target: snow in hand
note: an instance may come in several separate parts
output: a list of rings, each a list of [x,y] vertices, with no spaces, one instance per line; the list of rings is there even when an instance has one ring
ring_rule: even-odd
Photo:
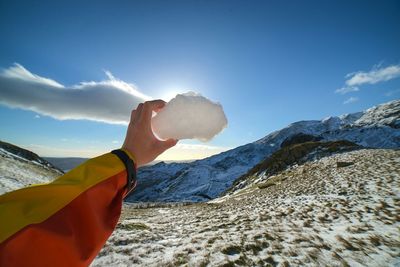
[[[197,93],[191,92],[183,94],[179,94],[169,102],[166,105],[152,120],[152,127],[153,131],[158,138],[165,140],[169,138],[180,139],[197,139],[204,142],[210,140],[227,126],[227,120],[222,107],[219,103],[215,103]]]

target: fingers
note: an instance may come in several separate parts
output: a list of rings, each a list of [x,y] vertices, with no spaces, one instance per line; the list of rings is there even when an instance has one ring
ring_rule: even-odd
[[[130,121],[132,124],[136,124],[140,117],[142,113],[143,105],[143,103],[140,103],[135,110],[132,110],[131,115]]]
[[[144,103],[143,112],[143,119],[149,123],[152,117],[152,112],[154,111],[158,111],[165,106],[165,101],[161,100],[154,100],[152,101],[148,101]]]
[[[137,111],[137,118],[141,118],[143,112],[143,108],[144,104],[142,103],[141,102],[138,106]]]
[[[137,108],[137,109],[132,111],[131,116],[131,123],[134,119],[135,121],[143,116],[143,119],[148,121],[150,120],[152,116],[152,112],[155,111],[157,112],[165,106],[165,101],[161,100],[155,100],[151,101],[147,101],[144,103],[140,103]]]
[[[132,124],[135,120],[137,112],[136,108],[135,110],[132,110],[131,112],[130,121]]]

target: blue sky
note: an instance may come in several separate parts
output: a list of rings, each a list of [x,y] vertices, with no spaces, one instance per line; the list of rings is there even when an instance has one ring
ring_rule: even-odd
[[[65,86],[72,86],[83,82],[107,80],[105,70],[126,83],[134,84],[140,92],[153,98],[170,98],[175,92],[196,91],[222,104],[229,121],[228,128],[208,144],[185,140],[171,153],[164,155],[161,159],[186,159],[206,156],[256,140],[295,121],[320,118],[362,110],[377,104],[400,98],[400,29],[400,1],[63,1],[8,1],[0,0],[0,68],[7,69],[18,63],[31,73],[54,80]],[[122,145],[126,126],[86,120],[60,120],[35,112],[14,107],[2,96],[0,89],[0,139],[25,147],[45,156],[92,156]],[[345,94],[340,93],[339,88],[349,88]]]

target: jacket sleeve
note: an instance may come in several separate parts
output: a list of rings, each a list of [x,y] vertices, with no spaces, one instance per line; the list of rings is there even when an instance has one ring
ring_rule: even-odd
[[[127,174],[124,165],[116,155],[108,153],[96,158],[91,159],[55,180],[47,184],[32,186],[4,194],[0,196],[0,266],[88,266],[93,260],[115,228],[120,216],[123,199],[127,193]]]

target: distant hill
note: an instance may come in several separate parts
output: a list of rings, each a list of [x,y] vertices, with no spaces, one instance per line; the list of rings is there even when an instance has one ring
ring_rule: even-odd
[[[90,158],[70,157],[44,157],[42,158],[46,160],[58,168],[66,172],[76,167],[84,162]],[[145,166],[151,166],[162,162],[163,163],[168,163],[166,164],[175,163],[184,163],[191,162],[194,160],[178,161],[161,161],[157,160],[150,163]]]
[[[65,172],[66,172],[76,167],[85,161],[89,159],[88,158],[72,157],[64,157],[66,158],[60,157],[42,157],[46,160],[59,168]]]

